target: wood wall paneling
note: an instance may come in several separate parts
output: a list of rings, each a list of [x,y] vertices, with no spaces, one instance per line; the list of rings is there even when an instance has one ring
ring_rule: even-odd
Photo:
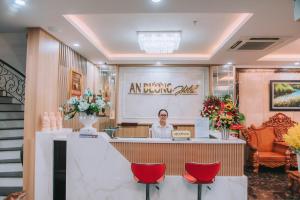
[[[68,98],[70,98],[69,94],[70,82],[70,70],[74,70],[82,74],[83,74],[83,88],[85,88],[87,84],[87,60],[82,56],[74,51],[69,47],[61,43],[60,42],[59,49],[59,56],[58,77],[59,84],[58,93],[58,101],[60,105],[62,105],[66,102]],[[81,127],[77,117],[74,118],[63,122],[63,126],[67,128],[72,128],[76,130],[80,129]]]
[[[166,163],[166,175],[172,175],[181,176],[185,170],[184,169],[184,164],[187,162],[209,163],[216,162],[221,162],[221,169],[218,175],[221,176],[240,176],[244,175],[244,144],[203,144],[181,143],[169,143],[165,144],[157,143],[141,143],[119,142],[111,142],[112,144],[119,152],[123,154],[126,159],[130,162],[143,163]]]
[[[58,74],[59,42],[42,30],[37,28],[28,29],[27,46],[26,77],[25,93],[24,132],[24,153],[23,180],[24,190],[28,193],[27,200],[34,200],[34,190],[35,158],[35,132],[41,128],[41,124],[40,121],[42,113],[46,111],[56,111],[58,108],[57,94],[58,82]]]
[[[99,72],[92,63],[88,63],[87,59],[77,53],[69,47],[60,42],[40,28],[32,28],[28,30],[27,47],[26,79],[25,100],[24,150],[24,189],[28,194],[28,200],[34,200],[34,195],[35,145],[35,132],[41,129],[41,115],[45,112],[54,112],[58,111],[58,107],[64,104],[69,97],[69,80],[70,70],[74,70],[83,74],[83,88],[87,87],[87,67],[91,67],[95,68],[90,70],[96,73]],[[103,129],[114,125],[115,121],[106,117],[100,119],[94,126],[99,130],[103,130]],[[76,116],[74,120],[64,121],[63,126],[72,128],[77,130],[81,127]],[[96,75],[94,76],[89,76],[89,84],[96,88],[101,87],[93,84],[100,83],[99,80],[94,80],[101,77]]]
[[[149,129],[151,126],[151,124],[143,124],[145,125],[130,126],[126,126],[122,127],[117,131],[116,136],[117,137],[126,137],[130,138],[133,137],[140,137],[144,138],[145,137],[149,137]],[[191,131],[192,135],[193,138],[195,134],[194,128],[194,125],[173,125],[175,130],[186,130]]]

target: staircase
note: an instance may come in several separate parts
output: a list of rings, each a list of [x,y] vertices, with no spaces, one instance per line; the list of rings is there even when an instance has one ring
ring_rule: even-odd
[[[23,142],[24,116],[24,97],[25,79],[24,75],[19,72],[12,67],[8,64],[1,60],[0,61],[0,130],[0,200],[2,200],[9,194],[13,192],[22,191],[23,189],[23,169],[21,159],[21,154]]]

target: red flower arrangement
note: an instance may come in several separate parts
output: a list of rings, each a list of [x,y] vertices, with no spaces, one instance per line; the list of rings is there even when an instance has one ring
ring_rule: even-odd
[[[221,98],[214,96],[210,96],[206,98],[203,104],[203,108],[201,112],[201,116],[203,117],[207,117],[213,122],[214,126],[214,128],[219,129],[224,129],[239,130],[243,128],[242,122],[243,123],[245,119],[245,118],[243,114],[238,111],[238,107],[233,102],[229,95],[227,95]]]
[[[208,96],[203,103],[203,108],[201,112],[201,116],[203,117],[207,117],[211,120],[217,115],[220,109],[222,109],[223,106],[221,101],[218,97],[214,96]]]

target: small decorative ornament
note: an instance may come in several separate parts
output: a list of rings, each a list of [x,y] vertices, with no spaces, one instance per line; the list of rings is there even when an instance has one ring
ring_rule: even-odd
[[[57,112],[56,115],[56,125],[58,130],[61,130],[62,128],[62,117],[60,112]]]
[[[50,121],[49,116],[47,112],[44,112],[43,116],[42,117],[42,131],[50,131]]]
[[[50,112],[50,117],[49,115],[50,121],[50,125],[51,131],[53,131],[57,130],[56,122],[56,118],[54,114],[54,112]]]

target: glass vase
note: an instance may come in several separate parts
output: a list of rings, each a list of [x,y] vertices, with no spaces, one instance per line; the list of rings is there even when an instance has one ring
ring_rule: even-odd
[[[222,127],[221,130],[221,138],[225,140],[228,140],[229,138],[229,129],[225,127]]]
[[[298,167],[298,171],[300,174],[300,153],[296,153],[297,161]]]

